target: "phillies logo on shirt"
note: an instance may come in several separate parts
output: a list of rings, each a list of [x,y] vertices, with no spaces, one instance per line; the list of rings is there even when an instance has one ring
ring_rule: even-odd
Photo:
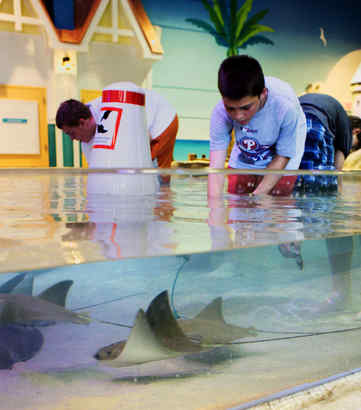
[[[247,136],[244,136],[239,140],[238,145],[240,149],[246,151],[250,152],[255,151],[259,148],[259,144],[257,140],[255,138]]]
[[[261,145],[257,139],[249,135],[245,135],[237,140],[237,146],[239,150],[238,159],[241,162],[248,164],[255,164],[259,161],[266,161],[274,155],[275,151],[275,146],[265,145]]]

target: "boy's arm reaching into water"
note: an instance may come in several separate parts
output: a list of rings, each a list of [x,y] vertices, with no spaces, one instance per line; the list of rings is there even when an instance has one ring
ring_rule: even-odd
[[[254,195],[265,194],[269,194],[275,186],[280,179],[281,179],[282,175],[272,174],[268,174],[263,177],[261,182],[253,192]],[[284,156],[276,155],[267,167],[266,169],[271,171],[272,170],[280,170],[284,169],[289,161],[289,158]]]
[[[213,200],[222,197],[224,189],[224,180],[225,176],[222,174],[208,174],[208,199]],[[217,151],[210,151],[210,168],[220,169],[224,168],[226,157],[226,150],[221,150]]]

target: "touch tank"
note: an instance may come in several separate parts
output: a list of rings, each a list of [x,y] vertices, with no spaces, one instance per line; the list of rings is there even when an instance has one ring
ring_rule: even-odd
[[[288,198],[236,196],[225,194],[223,206],[213,211],[222,214],[221,223],[212,224],[207,199],[207,173],[219,171],[178,169],[163,171],[172,177],[170,185],[161,185],[156,169],[31,170],[5,169],[0,172],[1,205],[0,234],[0,365],[2,406],[23,409],[74,409],[167,408],[184,409],[247,408],[299,391],[337,376],[350,374],[360,368],[359,338],[361,333],[360,172],[337,173],[342,189],[338,192],[300,192]],[[337,175],[325,170],[304,175],[322,174],[331,181]],[[132,186],[131,193],[122,190],[122,186]]]

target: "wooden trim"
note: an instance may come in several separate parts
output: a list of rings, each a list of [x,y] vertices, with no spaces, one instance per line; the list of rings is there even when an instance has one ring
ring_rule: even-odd
[[[80,44],[82,41],[96,12],[102,0],[94,0],[91,8],[89,13],[82,26],[76,29],[72,30],[58,29],[56,28],[52,19],[49,14],[48,10],[44,4],[44,0],[42,0],[39,2],[43,10],[46,15],[48,20],[57,36],[59,41],[63,43]]]
[[[57,36],[58,40],[62,43],[66,43],[78,45],[82,42],[97,11],[103,0],[94,0],[89,13],[82,26],[73,30],[57,29],[54,24],[50,16],[48,11],[43,2],[45,0],[40,0],[40,4],[48,20]],[[152,54],[163,55],[164,53],[159,37],[143,7],[141,0],[127,0],[138,24],[149,47]]]
[[[100,4],[102,0],[94,0],[94,1],[88,15],[85,20],[83,25],[75,30],[56,29],[60,41],[65,43],[80,44],[82,41],[85,35]]]
[[[163,54],[164,52],[158,36],[148,16],[145,11],[143,6],[141,0],[128,0],[128,1],[145,38],[152,53],[157,54]]]
[[[102,94],[102,90],[88,89],[81,89],[80,92],[80,101],[84,103],[85,104],[101,96]]]
[[[13,86],[2,84],[0,84],[0,99],[7,99],[27,101],[35,101],[38,103],[39,119],[39,140],[40,154],[33,154],[29,155],[19,154],[0,154],[0,167],[49,167],[48,144],[48,130],[46,106],[46,89],[37,87]]]
[[[48,21],[48,22],[51,26],[54,32],[58,35],[57,30],[51,17],[44,3],[44,0],[40,0],[42,1],[39,1],[40,6],[42,9]],[[41,16],[37,16],[40,18],[41,20]]]

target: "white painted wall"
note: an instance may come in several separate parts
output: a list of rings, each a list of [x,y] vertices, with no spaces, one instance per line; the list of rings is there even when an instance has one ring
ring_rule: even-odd
[[[78,53],[78,85],[79,89],[101,89],[110,83],[122,81],[131,81],[141,86],[151,70],[154,61],[142,59],[140,49],[134,39],[130,39],[127,45],[118,45],[110,43],[90,43],[88,53]]]
[[[54,122],[55,114],[59,103],[69,98],[78,98],[81,89],[101,89],[108,84],[119,81],[132,81],[139,85],[147,83],[151,77],[151,69],[154,62],[142,59],[140,49],[134,40],[129,40],[128,45],[118,45],[106,43],[90,43],[89,53],[77,53],[77,76],[62,74],[55,74],[54,69],[54,52],[48,47],[46,34],[36,35],[8,32],[0,32],[0,59],[1,63],[0,74],[0,84],[43,87],[48,90],[47,104],[48,122]]]
[[[359,116],[361,119],[361,88],[360,86],[360,91],[354,94],[353,105],[352,113],[355,115]]]
[[[0,59],[1,63],[0,74],[0,84],[29,86],[46,87],[50,78],[52,67],[52,59],[53,53],[48,47],[45,35],[34,35],[18,33],[4,32],[0,32]]]
[[[0,154],[41,154],[39,136],[38,103],[34,101],[25,101],[0,99],[0,133],[1,137]]]

